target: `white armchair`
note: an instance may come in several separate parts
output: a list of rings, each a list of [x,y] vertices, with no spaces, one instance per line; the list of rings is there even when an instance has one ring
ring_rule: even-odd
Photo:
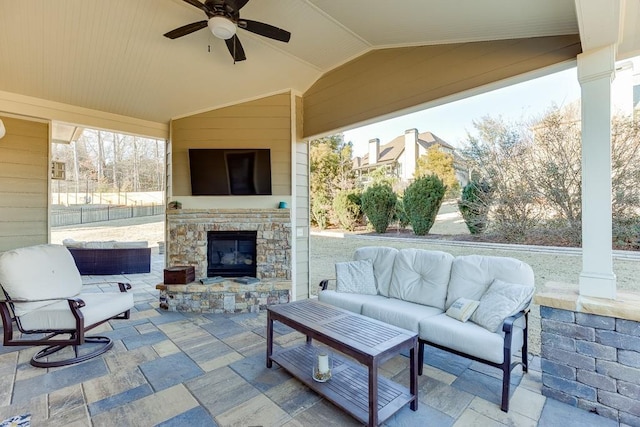
[[[2,319],[4,333],[3,344],[7,346],[47,346],[32,357],[30,364],[37,367],[48,367],[63,366],[81,362],[105,353],[114,345],[111,339],[104,336],[85,336],[85,332],[112,319],[128,319],[133,303],[133,295],[125,291],[132,288],[129,284],[117,283],[121,292],[99,293],[82,293],[82,280],[72,256],[63,245],[39,245],[6,251],[0,255],[0,315]],[[53,354],[71,345],[75,354],[71,357],[57,357]],[[85,343],[91,343],[88,353],[79,347]]]

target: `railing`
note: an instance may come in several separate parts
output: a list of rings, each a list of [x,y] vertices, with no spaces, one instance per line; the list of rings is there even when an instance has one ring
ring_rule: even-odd
[[[56,208],[52,209],[50,221],[52,227],[87,223],[129,218],[147,216],[160,215],[164,213],[164,205],[151,204],[151,205],[119,206],[91,206]]]

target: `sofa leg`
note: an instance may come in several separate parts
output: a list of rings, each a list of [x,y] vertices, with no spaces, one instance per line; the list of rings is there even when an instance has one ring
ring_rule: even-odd
[[[419,340],[418,355],[418,374],[420,377],[423,373],[424,355],[424,342],[420,341]]]
[[[508,413],[509,405],[509,401],[510,379],[510,375],[511,373],[510,366],[507,364],[502,368],[503,372],[502,396],[501,410]]]

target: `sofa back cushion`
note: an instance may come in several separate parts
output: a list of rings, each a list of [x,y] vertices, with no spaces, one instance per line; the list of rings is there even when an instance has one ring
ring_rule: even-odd
[[[401,249],[395,258],[389,296],[394,298],[438,308],[444,310],[451,268],[454,257],[450,254],[443,252],[418,249]]]
[[[389,289],[393,271],[395,258],[398,251],[397,249],[389,247],[381,247],[362,247],[357,249],[354,253],[354,260],[371,259],[373,263],[374,275],[376,282],[376,286],[378,293],[386,297],[389,297]]]
[[[454,259],[451,269],[451,275],[446,300],[446,310],[460,297],[479,301],[492,282],[496,279],[515,284],[530,285],[535,284],[533,271],[529,265],[515,258],[473,255],[459,256]]]
[[[78,295],[82,287],[82,280],[73,258],[66,247],[59,245],[40,245],[16,249],[5,252],[0,256],[0,285],[9,295],[13,299],[35,299],[68,298]],[[37,302],[15,304],[15,314],[19,316],[46,305],[52,304],[57,301],[43,301]]]

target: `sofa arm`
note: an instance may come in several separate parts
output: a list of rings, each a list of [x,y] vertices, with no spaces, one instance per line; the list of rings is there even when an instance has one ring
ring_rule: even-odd
[[[327,290],[329,282],[330,281],[335,281],[335,279],[323,279],[319,284],[320,291]]]
[[[525,324],[524,329],[527,329],[528,325],[528,315],[529,309],[527,309],[519,312],[505,319],[502,329],[506,333],[511,333],[513,329],[513,325],[517,319],[521,318],[521,317],[525,316]]]
[[[127,290],[133,289],[130,283],[117,282],[119,287],[120,292],[127,292]]]

